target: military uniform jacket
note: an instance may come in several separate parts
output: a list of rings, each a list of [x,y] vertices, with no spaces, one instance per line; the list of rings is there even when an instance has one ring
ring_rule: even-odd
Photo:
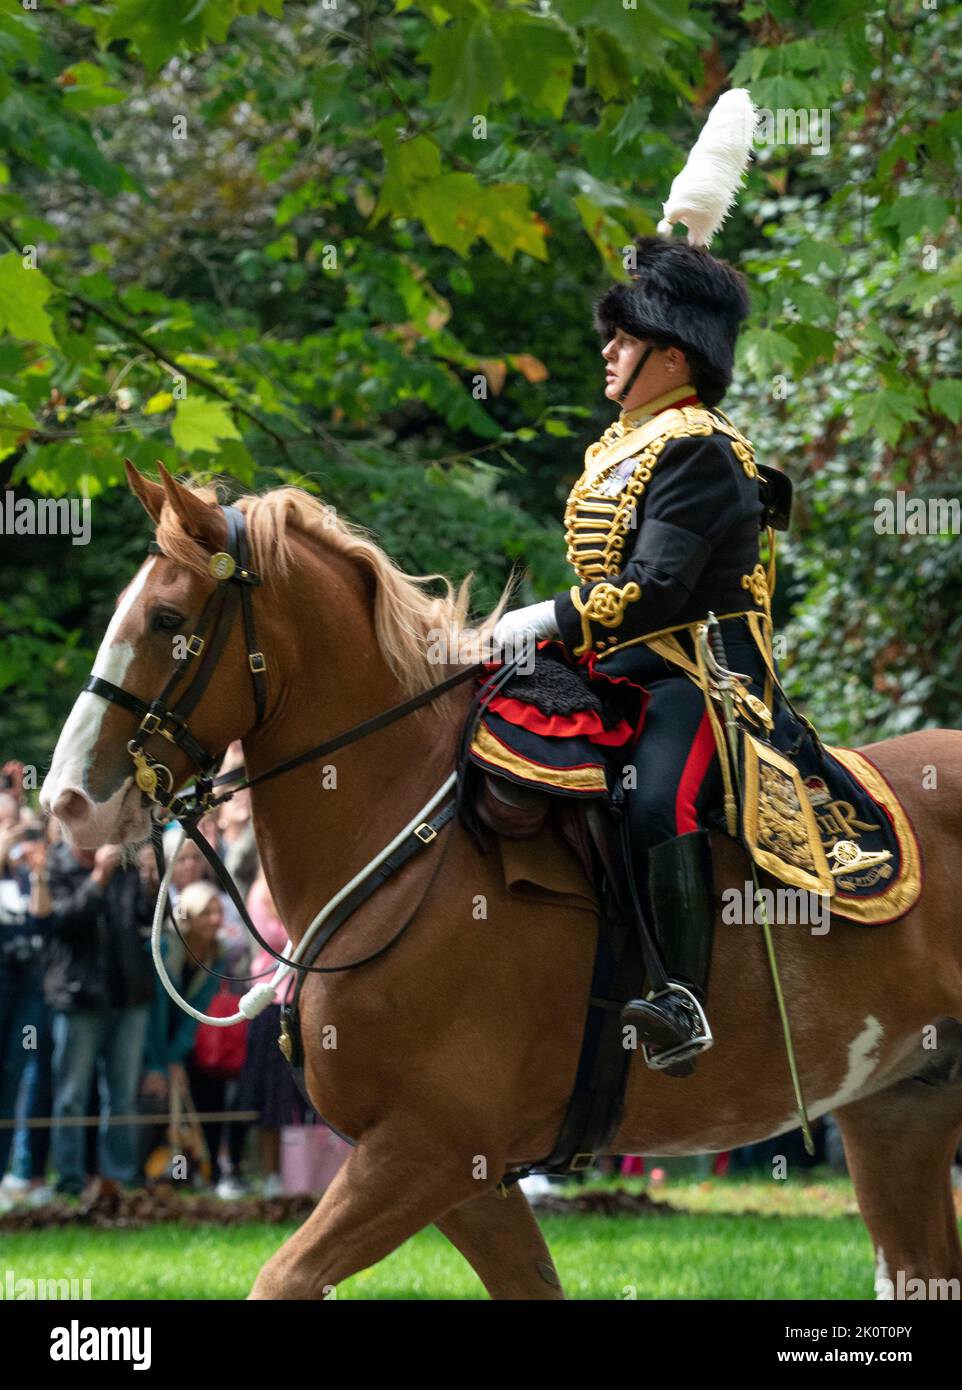
[[[570,492],[565,512],[567,557],[582,582],[553,597],[561,639],[575,657],[592,651],[607,671],[631,671],[630,650],[655,633],[704,620],[710,609],[718,616],[751,611],[770,613],[765,571],[759,562],[759,537],[764,509],[752,445],[720,411],[703,406],[688,384],[621,416],[586,453],[584,471]]]

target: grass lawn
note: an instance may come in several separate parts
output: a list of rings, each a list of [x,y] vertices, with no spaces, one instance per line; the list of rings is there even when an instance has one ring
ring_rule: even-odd
[[[870,1240],[856,1213],[850,1183],[834,1176],[823,1181],[719,1178],[674,1180],[654,1195],[681,1209],[683,1214],[654,1217],[548,1215],[540,1220],[568,1296],[581,1299],[784,1298],[864,1299],[873,1297],[873,1259]],[[144,1230],[57,1228],[2,1234],[0,1266],[20,1277],[90,1279],[93,1298],[160,1299],[243,1298],[260,1267],[293,1227],[259,1223],[240,1226],[156,1226]],[[486,1296],[473,1271],[433,1227],[416,1236],[380,1264],[353,1277],[337,1290],[338,1299],[474,1299]]]

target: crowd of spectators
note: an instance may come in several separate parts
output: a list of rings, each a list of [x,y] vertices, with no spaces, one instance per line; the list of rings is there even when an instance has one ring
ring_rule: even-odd
[[[169,1122],[157,1119],[185,1108],[228,1118],[200,1121],[205,1157],[191,1176],[202,1175],[223,1198],[252,1190],[273,1196],[281,1190],[281,1131],[304,1121],[304,1106],[278,1045],[280,999],[252,1022],[224,1030],[200,1024],[174,1004],[155,974],[149,941],[159,874],[150,844],[133,857],[120,845],[86,852],[61,840],[56,820],[44,824],[24,795],[20,765],[8,762],[0,779],[0,1207],[18,1201],[42,1202],[55,1192],[79,1196],[91,1183],[129,1187],[165,1175],[176,1143],[164,1148]],[[222,1016],[236,1012],[238,996],[273,970],[273,957],[253,944],[230,898],[220,890],[198,847],[186,841],[173,864],[170,897],[177,930],[166,925],[160,949],[178,992],[200,1012]],[[258,860],[247,793],[239,792],[201,826],[244,894],[250,918],[273,950],[282,951],[288,942]],[[774,1154],[792,1152],[803,1166],[808,1163],[796,1134],[715,1157],[715,1173],[767,1168]],[[820,1127],[820,1159],[844,1170],[844,1154],[831,1116]],[[631,1176],[646,1171],[641,1159],[608,1159],[601,1168]],[[522,1184],[534,1199],[550,1184],[534,1176]],[[256,1122],[229,1118],[256,1112]]]
[[[158,1156],[177,1149],[170,1114],[224,1115],[202,1123],[204,1159],[191,1176],[201,1175],[225,1198],[253,1189],[272,1196],[281,1190],[281,1129],[304,1121],[304,1106],[277,1046],[279,999],[253,1023],[222,1029],[200,1024],[175,1005],[155,974],[149,939],[159,876],[150,845],[135,854],[118,845],[87,852],[63,841],[54,820],[44,824],[24,794],[20,765],[8,763],[0,776],[0,1186],[0,1204],[45,1201],[52,1195],[141,1185],[149,1177],[182,1175],[158,1170]],[[170,896],[176,928],[166,924],[160,949],[179,992],[201,1013],[234,1014],[252,979],[276,964],[263,950],[253,955],[251,940],[228,896],[221,892],[202,854],[188,841],[176,858]],[[246,896],[251,918],[276,951],[287,941],[258,862],[247,794],[241,791],[201,826]],[[259,1116],[253,1122],[230,1118],[244,1112]]]

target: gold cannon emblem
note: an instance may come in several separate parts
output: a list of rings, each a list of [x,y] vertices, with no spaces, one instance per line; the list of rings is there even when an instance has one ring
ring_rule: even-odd
[[[208,563],[209,574],[217,580],[227,580],[235,573],[236,563],[233,557],[225,552],[217,552],[212,555]]]

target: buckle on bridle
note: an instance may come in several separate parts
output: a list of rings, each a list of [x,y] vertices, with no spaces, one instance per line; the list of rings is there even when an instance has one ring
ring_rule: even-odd
[[[426,821],[415,828],[413,832],[424,844],[430,843],[433,839],[437,837],[437,830]]]
[[[249,653],[248,659],[251,672],[255,674],[259,674],[266,671],[266,662],[262,652],[258,651]]]
[[[194,634],[188,640],[186,644],[186,650],[189,655],[194,656],[199,655],[204,646],[204,639]]]
[[[149,736],[157,732],[160,728],[162,721],[162,717],[153,712],[149,712],[143,716],[139,726],[140,730]]]

